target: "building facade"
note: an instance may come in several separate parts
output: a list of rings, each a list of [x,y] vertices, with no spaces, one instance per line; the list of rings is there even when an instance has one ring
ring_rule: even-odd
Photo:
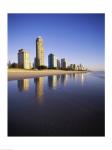
[[[61,67],[62,69],[66,69],[67,67],[67,62],[65,58],[62,58],[61,61]]]
[[[81,64],[78,65],[78,70],[81,71],[85,70],[84,69],[84,66]]]
[[[40,66],[44,66],[44,46],[42,37],[39,36],[36,40],[36,62],[35,66],[38,68]]]
[[[61,64],[59,59],[57,59],[57,68],[60,69],[61,68]]]
[[[19,68],[30,69],[31,67],[30,58],[29,53],[24,50],[25,49],[20,49],[18,52],[18,66]]]
[[[76,64],[70,64],[70,69],[74,70],[78,70],[76,68]]]
[[[49,54],[48,57],[48,68],[53,68],[57,67],[57,60],[55,55],[53,54]]]

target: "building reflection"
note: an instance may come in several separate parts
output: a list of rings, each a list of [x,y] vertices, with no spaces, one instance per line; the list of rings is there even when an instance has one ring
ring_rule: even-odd
[[[81,74],[78,74],[76,78],[77,78],[78,81],[80,81],[80,83],[83,87],[85,78],[84,75],[84,73],[79,73]]]
[[[18,83],[18,87],[19,91],[28,91],[29,89],[29,79],[21,79],[23,80],[18,80],[17,83]]]
[[[69,77],[72,78],[72,74],[69,74]]]
[[[51,76],[48,76],[48,85],[50,89],[56,89],[57,85],[58,82],[60,77],[55,75]]]
[[[60,82],[61,75],[57,75],[57,84],[61,83]]]
[[[44,77],[37,77],[39,78],[34,78],[35,88],[35,95],[37,99],[39,104],[43,103],[44,87]]]
[[[62,75],[61,76],[61,83],[65,86],[66,86],[68,78],[68,75],[66,74]]]
[[[73,78],[75,79],[76,78],[76,74],[73,74]]]
[[[84,82],[84,74],[82,72],[81,77],[81,83],[83,86]]]
[[[85,79],[84,73],[76,73],[78,74],[73,74],[73,78],[75,81],[76,82],[82,85],[83,87]]]

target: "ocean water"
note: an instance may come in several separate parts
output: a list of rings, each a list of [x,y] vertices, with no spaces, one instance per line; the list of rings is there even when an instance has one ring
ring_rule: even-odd
[[[57,75],[41,77],[19,80],[8,81],[8,136],[104,136],[105,134],[105,77],[104,72],[87,72],[89,73],[69,74],[61,75]]]

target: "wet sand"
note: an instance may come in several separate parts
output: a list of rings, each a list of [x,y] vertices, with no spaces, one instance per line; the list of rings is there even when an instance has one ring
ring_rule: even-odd
[[[88,71],[72,71],[58,70],[32,70],[18,69],[8,69],[8,80],[10,81],[11,80],[15,80],[29,78],[36,77],[53,75],[64,74],[79,73],[85,73]]]

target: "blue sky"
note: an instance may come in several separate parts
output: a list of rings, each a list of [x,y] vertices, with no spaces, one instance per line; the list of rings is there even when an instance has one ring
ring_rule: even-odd
[[[68,62],[69,63],[73,63],[77,64],[81,63],[88,67],[89,69],[100,70],[104,70],[104,52],[105,42],[104,44],[105,36],[104,30],[105,26],[105,18],[104,14],[8,14],[8,59],[12,62],[17,62],[17,54],[18,50],[22,48],[27,50],[30,54],[30,58],[32,63],[36,54],[36,48],[35,41],[38,36],[42,36],[44,41],[45,57],[45,63],[47,66],[48,62],[48,54],[50,53],[54,53],[59,59],[62,58],[66,58]]]

